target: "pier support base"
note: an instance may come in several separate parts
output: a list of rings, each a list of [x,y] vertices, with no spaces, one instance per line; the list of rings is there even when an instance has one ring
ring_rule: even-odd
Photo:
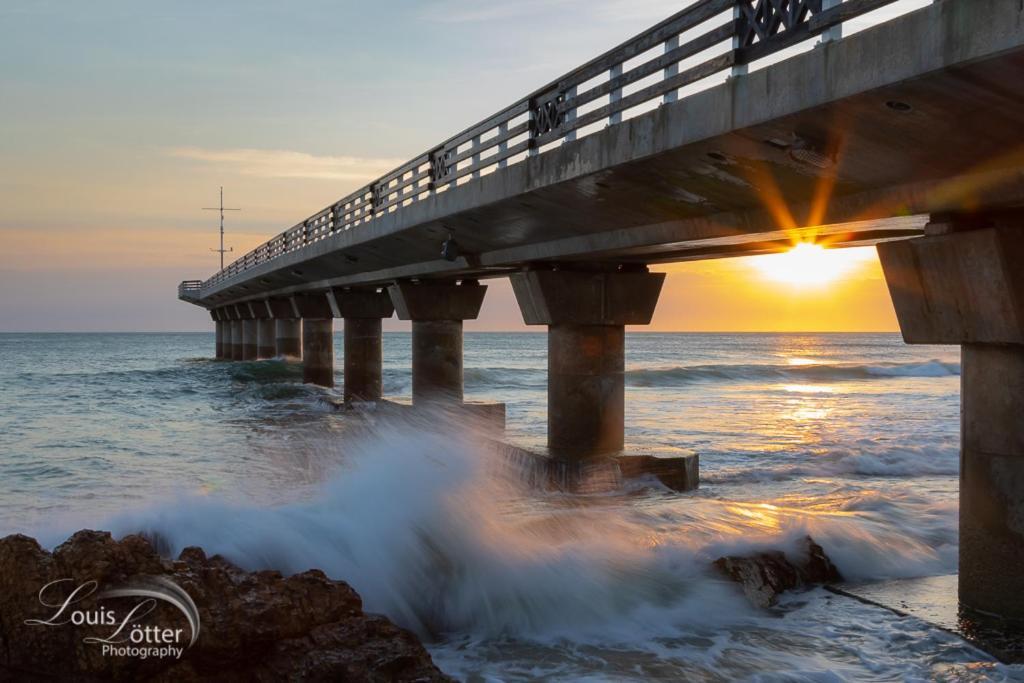
[[[294,359],[301,359],[302,354],[301,337],[301,320],[297,319],[277,319],[275,322],[275,339],[276,355],[280,357]]]
[[[276,353],[276,332],[275,321],[269,318],[265,318],[258,321],[257,359],[271,359],[275,357]]]
[[[377,402],[383,398],[382,375],[383,356],[382,345],[382,320],[393,316],[394,308],[387,291],[334,289],[332,293],[337,311],[344,320],[344,400],[347,405],[356,402]]]
[[[449,283],[399,283],[389,288],[389,294],[400,319],[412,321],[412,346],[413,402],[415,406],[461,404],[463,400],[463,320],[477,318],[487,288],[474,281],[465,281],[457,285]]]
[[[624,329],[626,324],[643,325],[650,323],[665,276],[646,272],[625,272],[614,270],[587,272],[561,270],[557,271],[530,271],[512,276],[512,285],[526,325],[548,325],[548,447],[552,457],[572,459],[588,458],[620,452],[624,445]]]
[[[991,219],[992,227],[977,228],[978,218],[963,222],[947,219],[929,224],[924,238],[878,245],[878,251],[904,338],[908,343],[955,344],[962,345],[961,408],[960,539],[959,597],[962,606],[973,612],[1024,623],[1024,538],[1024,311],[1024,229],[1024,216],[1018,216],[1011,228],[998,219]]]

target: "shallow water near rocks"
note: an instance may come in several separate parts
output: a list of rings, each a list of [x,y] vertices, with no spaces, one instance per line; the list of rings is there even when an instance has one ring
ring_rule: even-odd
[[[959,363],[957,349],[905,346],[896,335],[767,335],[633,334],[627,337],[627,439],[639,447],[689,448],[701,455],[702,488],[682,495],[642,481],[614,494],[582,497],[528,491],[481,447],[471,429],[449,425],[434,433],[414,423],[336,413],[325,400],[335,393],[301,384],[301,367],[283,362],[229,363],[212,361],[213,335],[7,335],[0,335],[0,479],[7,485],[0,501],[0,533],[29,532],[51,546],[82,526],[156,534],[172,552],[196,544],[248,568],[272,567],[288,572],[317,567],[354,585],[370,610],[382,612],[426,638],[439,667],[466,680],[1007,680],[1024,677],[1024,668],[1004,666],[932,626],[820,590],[792,594],[767,613],[748,607],[739,590],[708,571],[709,563],[721,554],[768,548],[791,549],[805,534],[813,535],[849,580],[945,575],[956,571]],[[527,446],[544,444],[546,340],[543,334],[466,334],[466,397],[507,402],[510,439]],[[396,396],[410,393],[408,334],[386,334],[385,391]]]

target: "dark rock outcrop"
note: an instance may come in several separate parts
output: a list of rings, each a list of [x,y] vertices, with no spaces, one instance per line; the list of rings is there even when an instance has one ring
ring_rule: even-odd
[[[0,680],[24,680],[283,681],[447,681],[415,636],[381,616],[363,613],[359,595],[344,582],[330,580],[317,569],[286,578],[274,571],[245,572],[218,556],[207,558],[200,548],[185,549],[176,561],[162,559],[145,538],[133,535],[116,542],[108,533],[81,530],[49,554],[28,536],[15,535],[0,539]],[[100,597],[102,591],[136,583],[145,577],[165,577],[184,590],[197,606],[201,622],[199,638],[187,648],[192,630],[184,613],[162,599],[151,602],[152,611],[136,620],[117,637],[127,635],[136,624],[183,630],[175,643],[184,649],[180,656],[116,656],[105,654],[101,643],[82,641],[87,637],[110,638],[117,626],[64,623],[73,610],[95,613],[105,608],[116,612],[119,621],[145,597]],[[60,604],[77,586],[96,581],[96,592],[60,612]],[[40,589],[59,579],[72,579],[49,587],[43,597],[51,606],[40,603]],[[25,624],[30,619],[57,622],[52,624]]]
[[[719,558],[714,564],[716,568],[733,581],[740,583],[748,599],[757,606],[767,607],[775,604],[779,594],[787,590],[815,584],[838,582],[841,576],[821,547],[809,537],[805,537],[798,551],[799,561],[793,563],[782,551],[768,551],[749,556],[730,556]]]

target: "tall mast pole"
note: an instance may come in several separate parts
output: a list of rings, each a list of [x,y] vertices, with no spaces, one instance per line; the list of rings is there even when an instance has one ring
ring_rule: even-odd
[[[225,219],[224,211],[241,211],[241,208],[225,208],[224,203],[223,186],[220,186],[220,198],[219,207],[204,207],[203,210],[208,210],[219,211],[220,221],[220,244],[219,249],[210,249],[220,254],[220,270],[224,271],[224,253],[233,253],[233,247],[226,249],[224,245],[225,229],[224,225]]]

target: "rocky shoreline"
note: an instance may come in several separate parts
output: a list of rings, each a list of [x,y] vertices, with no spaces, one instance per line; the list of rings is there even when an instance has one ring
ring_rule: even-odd
[[[175,561],[161,558],[147,539],[133,535],[116,542],[107,532],[80,531],[50,553],[28,536],[15,535],[0,539],[0,680],[231,681],[449,681],[415,636],[382,616],[364,613],[359,595],[344,582],[332,580],[316,569],[285,578],[275,571],[245,572],[219,556],[207,557],[200,548],[186,548]],[[197,609],[196,625],[202,634],[193,643],[188,604],[183,610],[169,600],[136,593],[130,596],[109,595],[109,591],[126,586],[135,593],[146,577],[164,577],[184,591]],[[180,648],[180,656],[161,654],[160,647]],[[120,641],[113,647],[102,641]]]
[[[161,557],[148,539],[134,534],[116,542],[109,533],[83,530],[49,553],[30,537],[17,534],[0,539],[0,680],[230,681],[448,681],[416,636],[382,616],[364,613],[359,595],[345,582],[332,580],[317,569],[286,577],[275,571],[246,572],[220,556],[207,557],[200,548],[185,548],[175,561]],[[783,591],[841,578],[821,547],[808,537],[798,546],[794,561],[778,550],[718,559],[713,566],[723,577],[739,584],[753,605],[769,608]]]

